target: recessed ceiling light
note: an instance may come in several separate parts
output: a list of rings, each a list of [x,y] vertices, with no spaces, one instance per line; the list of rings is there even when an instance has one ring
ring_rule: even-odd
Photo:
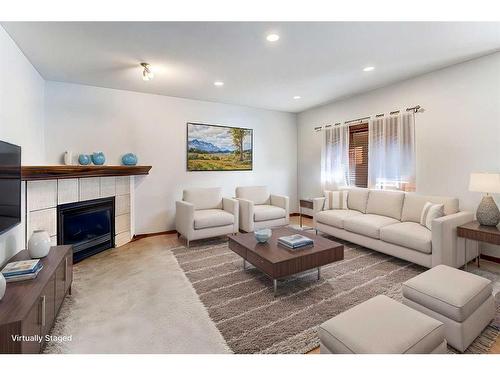
[[[152,71],[151,65],[150,65],[147,63],[143,62],[143,63],[139,64],[144,68],[142,76],[144,81],[149,81],[153,79],[154,77],[154,75]]]
[[[376,68],[372,66],[368,66],[364,68],[363,71],[366,72],[372,71]]]
[[[296,100],[301,99],[301,96],[296,95],[297,96],[295,96],[292,98]]]
[[[220,81],[215,81],[214,84],[215,86],[220,87],[224,85],[224,82]]]
[[[280,38],[280,36],[276,34],[269,34],[269,36],[268,34],[266,38],[267,40],[267,41],[271,42],[275,42],[279,40]]]

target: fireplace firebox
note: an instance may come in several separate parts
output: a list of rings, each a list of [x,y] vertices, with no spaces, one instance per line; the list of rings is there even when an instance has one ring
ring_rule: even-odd
[[[73,245],[73,260],[76,262],[102,251],[114,247],[115,231],[115,197],[57,205],[57,223],[58,227],[57,238],[58,245]]]

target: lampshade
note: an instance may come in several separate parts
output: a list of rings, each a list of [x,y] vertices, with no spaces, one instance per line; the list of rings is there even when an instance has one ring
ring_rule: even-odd
[[[471,191],[487,193],[500,193],[500,174],[496,173],[471,173],[470,177],[469,190]]]

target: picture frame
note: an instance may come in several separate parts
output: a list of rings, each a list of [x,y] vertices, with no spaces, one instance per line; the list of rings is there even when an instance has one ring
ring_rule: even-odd
[[[253,171],[253,129],[247,128],[192,122],[186,123],[186,169],[188,172],[209,171]]]

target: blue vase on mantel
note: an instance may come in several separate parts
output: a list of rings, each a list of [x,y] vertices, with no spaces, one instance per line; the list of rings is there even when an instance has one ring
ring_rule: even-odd
[[[80,165],[89,165],[91,163],[91,159],[89,155],[84,154],[80,154],[78,160],[78,161]]]
[[[128,166],[133,166],[137,164],[138,160],[136,155],[132,153],[128,153],[124,155],[123,154],[122,161],[123,165]]]
[[[91,157],[93,164],[98,165],[103,165],[105,162],[105,157],[103,152],[94,152]]]

